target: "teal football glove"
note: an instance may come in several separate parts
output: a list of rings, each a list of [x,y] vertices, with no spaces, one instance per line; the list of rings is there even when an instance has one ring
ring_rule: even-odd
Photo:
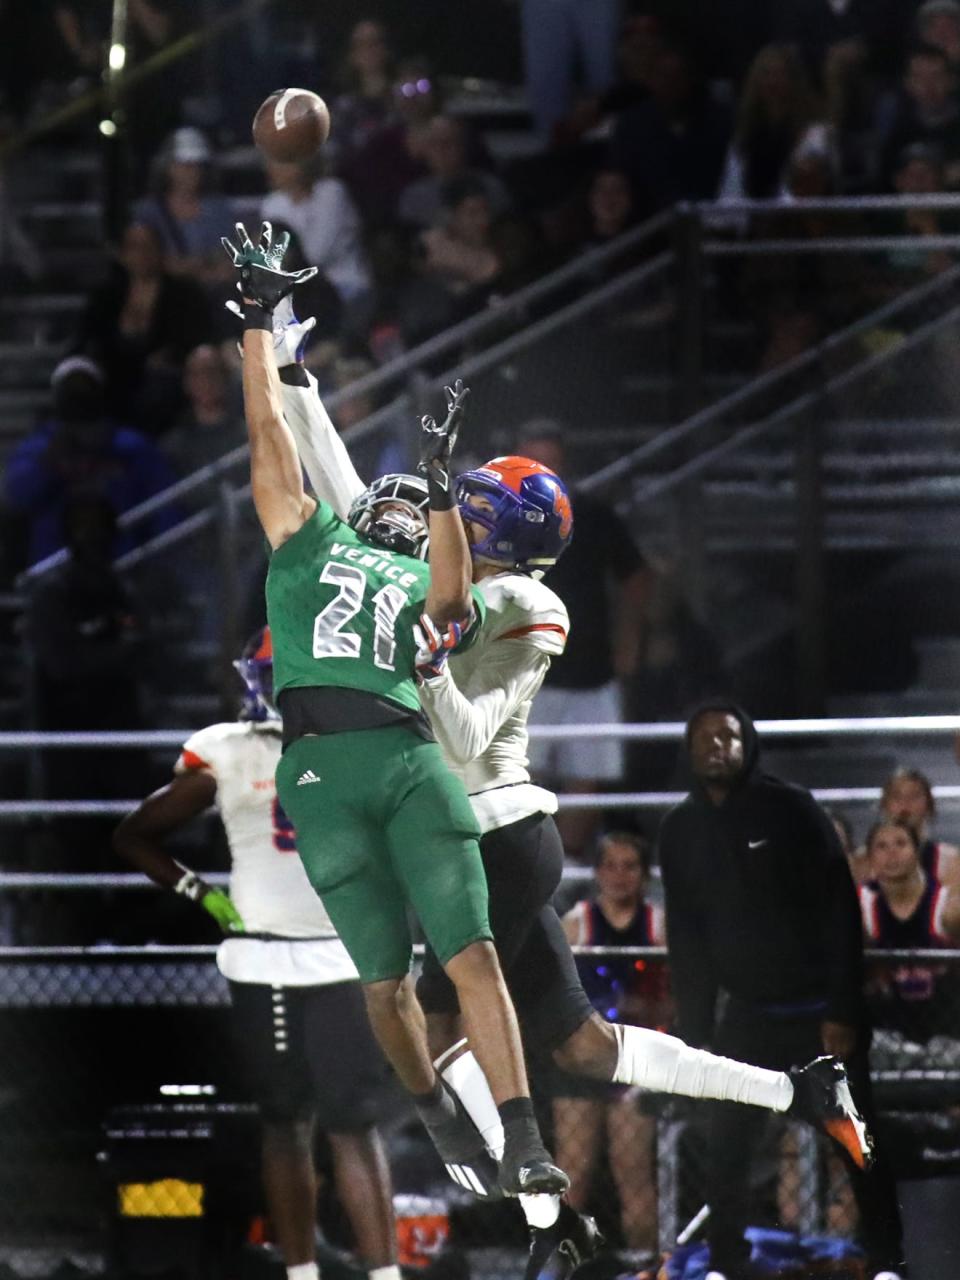
[[[282,271],[282,260],[289,243],[289,233],[283,233],[274,244],[271,223],[263,221],[259,242],[254,246],[243,223],[236,223],[237,246],[224,236],[221,243],[239,273],[238,287],[243,297],[255,302],[266,311],[270,311],[298,285],[312,278],[319,272],[317,267],[309,267],[293,272]]]

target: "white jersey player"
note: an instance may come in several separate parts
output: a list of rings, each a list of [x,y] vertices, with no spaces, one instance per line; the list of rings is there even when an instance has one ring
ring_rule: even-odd
[[[830,1131],[861,1167],[869,1158],[869,1141],[837,1060],[823,1059],[788,1074],[723,1059],[646,1028],[608,1023],[593,1010],[580,983],[571,949],[551,901],[562,872],[563,850],[555,822],[556,797],[531,783],[527,767],[527,715],[553,655],[563,651],[568,625],[564,603],[539,579],[562,552],[573,531],[573,512],[567,490],[557,475],[528,458],[500,457],[458,478],[458,499],[473,557],[474,578],[489,608],[479,636],[469,654],[449,656],[436,634],[422,636],[421,699],[451,767],[463,777],[482,830],[481,851],[488,880],[490,921],[505,978],[525,1034],[566,1071],[653,1090],[736,1101],[794,1114]],[[285,415],[314,491],[343,517],[364,486],[317,393],[315,382],[295,357],[309,326],[291,319],[274,331]],[[460,1029],[455,991],[428,949],[417,993],[427,1015],[429,1038],[441,1075],[458,1095],[495,1157],[502,1148],[502,1128],[485,1080]],[[588,1255],[594,1245],[594,1225],[551,1196],[521,1198],[533,1234],[527,1276],[535,1277],[558,1247],[569,1265]]]
[[[240,1065],[261,1114],[263,1180],[271,1220],[290,1280],[318,1280],[315,1241],[316,1178],[313,1161],[313,1133],[317,1125],[329,1136],[338,1192],[353,1227],[358,1252],[374,1280],[400,1280],[396,1259],[390,1179],[375,1121],[382,1102],[386,1067],[368,1024],[357,971],[310,884],[297,852],[293,828],[277,801],[274,773],[281,754],[281,726],[270,700],[272,656],[268,630],[255,634],[236,666],[247,689],[241,720],[206,727],[188,738],[177,761],[172,782],[149,797],[119,825],[114,837],[115,850],[157,882],[200,904],[228,935],[218,947],[217,964],[229,983]],[[165,837],[216,803],[224,824],[231,853],[230,895],[212,886],[174,860],[162,845]]]

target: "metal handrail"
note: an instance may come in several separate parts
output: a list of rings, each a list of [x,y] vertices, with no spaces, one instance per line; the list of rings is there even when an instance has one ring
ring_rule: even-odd
[[[0,163],[39,138],[121,95],[131,86],[144,80],[148,80],[168,66],[207,44],[222,33],[273,2],[273,0],[245,0],[237,8],[190,32],[162,48],[143,62],[118,72],[111,73],[107,81],[47,115],[37,123],[15,135],[0,146]]]
[[[708,469],[715,461],[764,435],[822,401],[825,396],[833,395],[864,376],[901,357],[904,352],[921,343],[944,326],[960,318],[960,304],[922,326],[887,349],[868,356],[848,370],[827,380],[820,386],[795,398],[765,418],[742,427],[726,440],[698,454],[669,473],[655,478],[643,485],[637,497],[641,502],[671,491],[686,481]]]
[[[360,395],[379,391],[401,377],[409,376],[426,363],[500,328],[508,317],[521,315],[532,305],[582,278],[588,278],[605,264],[635,250],[667,229],[672,220],[672,213],[664,211],[605,245],[593,248],[563,266],[502,299],[484,311],[453,326],[325,398],[324,405],[331,414],[343,404]],[[124,530],[231,471],[249,458],[249,445],[243,444],[119,515],[118,526]],[[347,445],[359,442],[399,409],[404,397],[402,392],[390,403],[342,433]],[[20,587],[64,564],[69,553],[64,547],[25,569],[16,580]],[[187,518],[196,523],[188,532],[194,532],[214,519],[212,506]],[[125,568],[136,561],[129,556],[116,567]],[[668,255],[660,254],[656,260],[662,266]],[[167,537],[177,531],[179,525],[162,536]],[[502,354],[503,343],[494,348]]]
[[[104,943],[96,945],[50,945],[0,946],[0,961],[95,959],[99,960],[122,959],[165,960],[182,959],[215,959],[218,949],[216,944],[120,944]],[[925,948],[904,949],[864,948],[865,956],[872,959],[885,959],[960,962],[960,949],[946,947],[941,949]],[[575,955],[598,956],[632,956],[669,959],[668,947],[662,946],[645,946],[572,944],[571,949]],[[424,943],[415,943],[412,950],[415,955],[424,955]]]
[[[141,801],[120,799],[107,801],[59,800],[30,799],[13,801],[0,801],[0,822],[17,819],[52,817],[86,818],[91,817],[123,817],[137,808]],[[630,809],[658,811],[671,808],[684,800],[688,793],[684,791],[649,792],[557,793],[559,809],[607,811]],[[811,793],[817,802],[825,805],[876,804],[882,799],[882,787],[866,787],[811,788]],[[939,801],[960,800],[960,785],[935,785],[932,789],[934,798]]]
[[[708,256],[744,257],[784,255],[813,255],[835,253],[882,252],[894,252],[909,248],[920,254],[942,250],[960,251],[960,234],[939,234],[919,236],[910,235],[856,236],[820,236],[813,238],[766,238],[754,241],[705,240],[702,245],[702,252]]]
[[[721,217],[728,213],[750,213],[780,215],[795,214],[799,212],[837,212],[844,213],[894,211],[912,208],[960,209],[960,195],[953,193],[920,193],[905,195],[899,194],[812,198],[733,199],[707,200],[680,203],[677,207],[678,213],[693,213],[707,219]]]
[[[773,719],[755,720],[755,731],[765,739],[816,738],[839,736],[852,737],[936,735],[960,732],[960,715],[931,715]],[[20,750],[92,748],[115,749],[181,747],[196,729],[179,729],[107,731],[0,731],[0,750]],[[687,726],[681,721],[552,725],[529,724],[529,737],[538,740],[590,740],[608,738],[623,741],[683,741]]]
[[[594,472],[579,483],[578,489],[585,492],[594,491],[634,471],[643,463],[721,420],[728,413],[753,399],[757,395],[778,388],[801,371],[814,368],[836,349],[914,305],[960,282],[960,265],[930,280],[924,281],[782,365],[768,371],[733,392],[671,427],[658,436]]]

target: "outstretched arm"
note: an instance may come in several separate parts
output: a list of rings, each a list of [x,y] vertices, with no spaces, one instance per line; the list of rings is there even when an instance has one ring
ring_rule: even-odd
[[[305,492],[301,467],[293,434],[283,417],[279,378],[275,363],[269,313],[265,312],[267,328],[246,328],[243,337],[243,396],[251,453],[251,477],[254,502],[258,517],[272,548],[276,549],[299,530],[316,509],[316,502]],[[256,311],[256,304],[245,299],[247,312]]]
[[[421,418],[422,438],[419,471],[427,477],[429,496],[429,559],[431,579],[425,605],[426,615],[439,626],[454,623],[461,624],[473,617],[473,607],[471,595],[472,561],[465,532],[456,502],[455,487],[450,471],[450,461],[462,420],[464,402],[469,392],[458,379],[453,388],[445,388],[448,411],[445,421],[439,426],[431,416]]]
[[[316,496],[328,504],[341,519],[346,520],[352,501],[367,487],[353,465],[346,447],[321,400],[316,379],[299,362],[280,367],[280,374],[283,415],[291,430],[301,462]]]
[[[242,223],[236,223],[237,244],[224,237],[221,242],[238,272],[243,308],[228,302],[228,307],[243,317],[243,396],[251,450],[252,489],[256,510],[265,534],[274,550],[299,530],[317,507],[313,499],[306,494],[293,435],[283,417],[280,384],[274,353],[274,310],[299,285],[317,273],[315,266],[290,273],[282,270],[282,261],[289,242],[289,233],[273,241],[271,223],[263,222],[258,243],[254,245]]]
[[[352,501],[366,487],[354,469],[344,446],[320,399],[316,381],[303,366],[302,359],[307,338],[316,321],[311,317],[300,323],[294,312],[290,289],[313,271],[284,273],[281,266],[290,239],[288,234],[273,242],[271,225],[264,222],[258,246],[253,246],[242,224],[237,224],[238,246],[225,239],[223,243],[233,264],[240,269],[242,283],[263,287],[270,297],[255,293],[265,312],[272,306],[272,339],[275,359],[279,372],[282,413],[292,433],[298,453],[316,495],[329,504],[339,517],[346,519]],[[229,310],[246,322],[245,310],[235,300],[225,304]],[[254,264],[260,268],[256,280],[250,273]]]
[[[454,622],[461,624],[473,618],[473,605],[471,592],[472,562],[461,518],[456,507],[449,509],[436,509],[431,506],[429,514],[430,543],[429,547],[430,583],[425,604],[425,612],[439,627]]]

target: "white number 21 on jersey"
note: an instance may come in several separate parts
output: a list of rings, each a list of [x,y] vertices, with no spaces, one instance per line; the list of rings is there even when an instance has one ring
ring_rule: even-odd
[[[338,587],[338,593],[315,618],[313,636],[313,658],[318,659],[337,657],[358,659],[361,655],[361,636],[343,628],[360,611],[368,580],[361,569],[346,564],[327,562],[320,576],[320,581]],[[394,584],[386,584],[371,597],[374,608],[374,663],[378,668],[393,671],[396,643],[394,631],[397,618],[408,599],[407,594]]]

